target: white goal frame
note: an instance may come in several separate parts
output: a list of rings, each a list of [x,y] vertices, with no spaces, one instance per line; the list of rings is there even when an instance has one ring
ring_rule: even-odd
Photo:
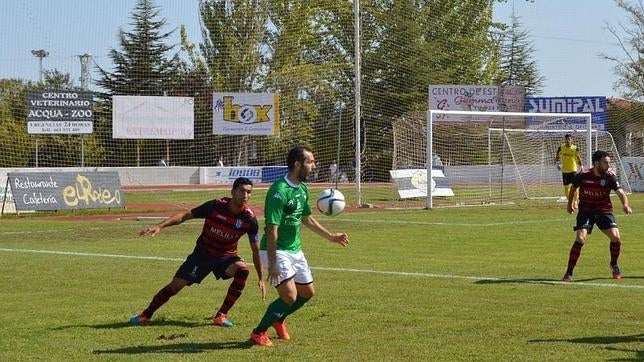
[[[426,115],[427,127],[426,158],[427,175],[431,175],[431,171],[433,167],[433,162],[432,158],[433,152],[433,128],[434,120],[436,115],[454,115],[469,116],[492,117],[522,117],[545,118],[578,118],[586,118],[586,125],[585,129],[578,129],[577,132],[586,132],[586,154],[592,155],[592,115],[589,113],[540,113],[518,112],[494,112],[472,111],[436,110],[429,110]],[[426,199],[426,209],[433,209],[433,196],[431,190],[431,182],[427,182]],[[587,162],[591,162],[589,158]],[[592,167],[591,163],[588,167]]]

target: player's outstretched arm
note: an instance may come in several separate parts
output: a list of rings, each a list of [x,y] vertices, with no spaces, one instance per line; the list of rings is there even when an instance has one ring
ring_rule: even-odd
[[[263,274],[264,267],[263,267],[259,253],[260,247],[260,242],[251,242],[250,245],[252,253],[252,256],[254,267],[258,276],[258,287],[260,290],[262,300],[265,300],[266,296],[266,289]]]
[[[308,215],[302,219],[304,224],[310,229],[319,235],[328,240],[339,244],[343,246],[347,246],[350,242],[348,235],[345,233],[332,233],[322,226],[312,215]]]
[[[628,198],[626,194],[623,189],[619,188],[616,192],[623,206],[623,210],[625,214],[630,214],[633,212],[632,209],[629,204]]]
[[[143,229],[139,232],[139,236],[156,236],[160,232],[162,228],[166,227],[180,224],[184,222],[193,218],[191,211],[186,211],[174,215],[168,218],[157,224],[149,226]]]

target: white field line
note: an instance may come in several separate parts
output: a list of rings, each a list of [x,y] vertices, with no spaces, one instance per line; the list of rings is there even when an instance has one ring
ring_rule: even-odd
[[[456,279],[476,281],[509,282],[536,284],[552,284],[550,285],[565,284],[579,286],[633,289],[644,289],[644,285],[631,285],[622,283],[616,284],[600,283],[580,282],[568,283],[557,281],[534,279],[521,279],[497,277],[473,276],[411,272],[382,271],[365,269],[343,268],[319,267],[312,267],[313,270],[319,270],[337,272],[344,272],[374,274],[397,276],[406,276],[445,279]],[[92,257],[132,259],[146,260],[169,261],[183,261],[185,258],[175,258],[151,256],[144,256],[77,252],[47,250],[25,249],[0,248],[1,252],[29,253]]]

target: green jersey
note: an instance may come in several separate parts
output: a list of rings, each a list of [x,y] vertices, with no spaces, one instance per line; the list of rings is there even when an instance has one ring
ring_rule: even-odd
[[[265,225],[269,224],[278,225],[278,229],[277,250],[282,250],[290,253],[294,253],[301,250],[301,222],[302,218],[311,214],[312,212],[309,202],[308,188],[303,182],[296,186],[285,177],[273,183],[266,194],[265,205]],[[260,250],[267,250],[267,236],[264,232],[260,246]]]

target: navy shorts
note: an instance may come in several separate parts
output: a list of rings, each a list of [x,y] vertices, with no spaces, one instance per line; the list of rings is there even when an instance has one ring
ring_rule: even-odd
[[[206,276],[212,272],[216,279],[228,279],[232,277],[226,275],[225,270],[231,265],[238,261],[243,261],[243,259],[238,256],[213,257],[204,254],[195,249],[192,254],[190,254],[176,272],[175,276],[189,281],[188,285],[195,283],[200,283]]]
[[[585,212],[579,211],[576,218],[577,223],[573,230],[588,229],[588,234],[592,233],[593,226],[596,224],[600,230],[603,230],[611,228],[617,228],[618,226],[615,218],[612,213],[599,213]]]
[[[572,184],[573,181],[577,173],[578,172],[569,172],[567,173],[562,173],[562,179],[563,185],[567,185]]]

